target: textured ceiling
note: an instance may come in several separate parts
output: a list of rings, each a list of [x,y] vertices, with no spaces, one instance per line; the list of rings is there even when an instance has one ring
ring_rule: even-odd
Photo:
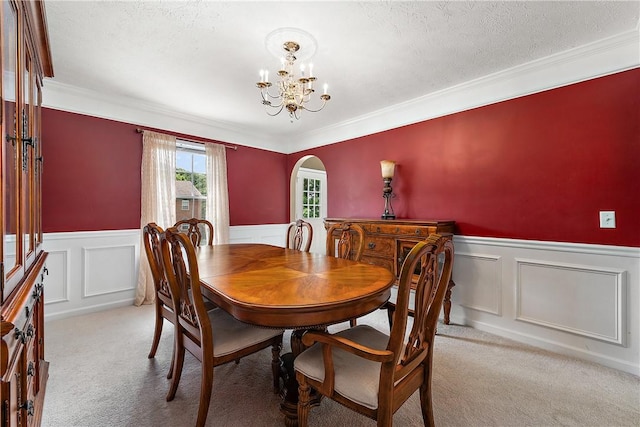
[[[383,108],[525,63],[637,28],[639,17],[640,2],[533,1],[479,2],[392,1],[378,2],[331,1],[324,2],[110,1],[59,1],[45,0],[56,82],[139,102],[261,133],[286,137],[337,124]],[[255,83],[259,78],[258,69],[270,68],[272,77],[280,62],[267,51],[264,40],[268,34],[281,27],[297,27],[309,33],[317,40],[317,50],[312,60],[319,83],[328,82],[332,100],[321,113],[303,113],[302,119],[291,124],[286,114],[271,118],[264,112]]]

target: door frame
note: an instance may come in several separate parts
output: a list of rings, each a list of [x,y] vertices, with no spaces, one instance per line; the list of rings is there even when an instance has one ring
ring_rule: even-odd
[[[290,178],[290,222],[294,222],[297,218],[296,213],[298,193],[298,178],[299,172],[303,164],[310,158],[316,158],[322,163],[321,159],[314,155],[308,155],[299,159],[293,167]],[[316,247],[315,252],[324,254],[326,249],[324,244],[318,244],[318,242],[324,242],[326,238],[326,230],[324,229],[324,225],[317,225],[313,227],[313,240],[312,247]],[[324,203],[326,209],[325,214],[328,212],[328,186],[325,184],[324,188],[326,193]],[[325,170],[302,168],[313,172],[324,173],[325,177],[325,181],[328,181],[328,176]],[[322,221],[326,217],[322,216]]]

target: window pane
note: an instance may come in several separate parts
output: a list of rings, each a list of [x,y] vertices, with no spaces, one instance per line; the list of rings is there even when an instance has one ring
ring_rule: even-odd
[[[207,194],[206,179],[206,154],[190,149],[186,149],[178,147],[176,154],[176,221],[192,218],[206,218],[206,198]]]

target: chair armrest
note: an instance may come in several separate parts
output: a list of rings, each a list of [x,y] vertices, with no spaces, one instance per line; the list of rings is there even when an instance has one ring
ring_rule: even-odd
[[[324,346],[336,347],[355,355],[373,361],[382,363],[392,361],[394,360],[394,353],[388,350],[380,350],[371,348],[360,344],[351,340],[320,331],[308,331],[302,336],[302,343],[308,347],[317,342],[321,343]]]

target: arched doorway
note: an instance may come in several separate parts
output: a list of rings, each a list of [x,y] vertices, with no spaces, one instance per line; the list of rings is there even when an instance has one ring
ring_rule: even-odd
[[[290,188],[290,218],[292,222],[298,219],[303,219],[311,224],[313,228],[313,238],[310,252],[326,254],[325,242],[326,238],[326,231],[324,227],[323,219],[327,216],[327,179],[325,166],[318,157],[310,155],[303,157],[297,161],[291,173]]]

